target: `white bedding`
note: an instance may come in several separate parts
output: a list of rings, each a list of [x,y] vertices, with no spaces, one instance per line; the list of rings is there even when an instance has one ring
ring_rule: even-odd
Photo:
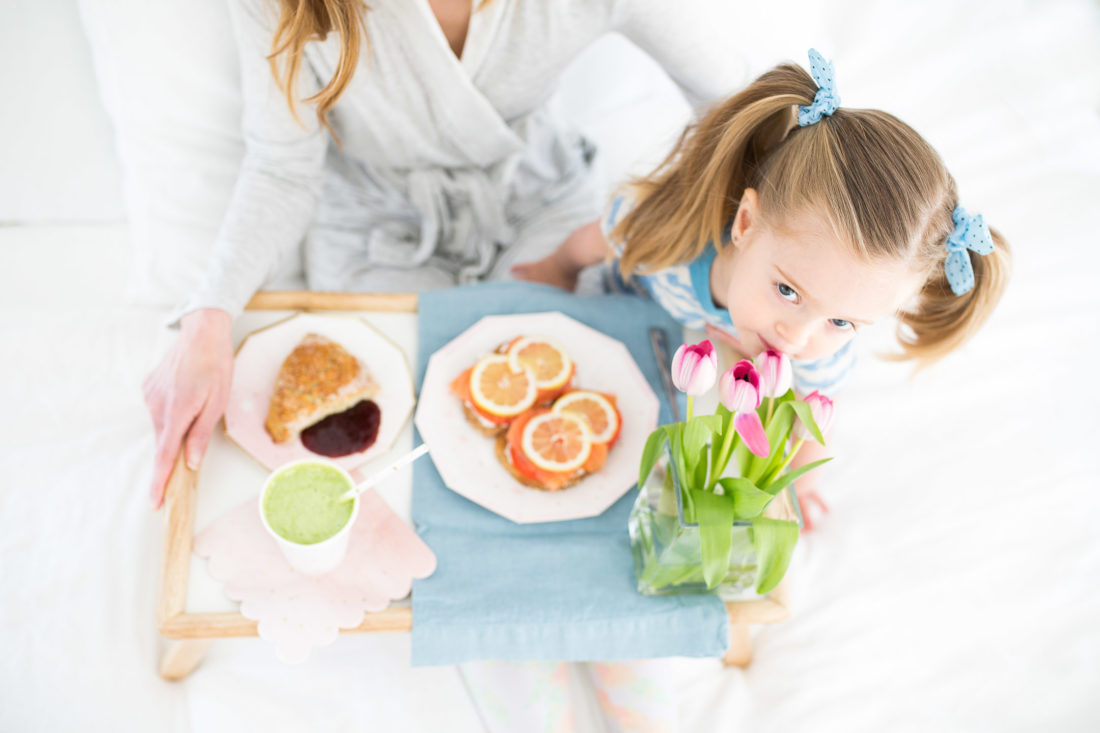
[[[823,13],[814,43],[834,57],[845,103],[887,108],[913,124],[937,146],[960,182],[963,203],[1006,233],[1015,248],[1015,272],[1003,305],[972,345],[910,381],[906,367],[865,359],[840,408],[825,492],[833,511],[799,546],[792,569],[793,613],[789,620],[760,630],[749,670],[725,669],[711,660],[670,660],[668,669],[679,688],[683,731],[1100,730],[1100,535],[1094,525],[1100,514],[1100,401],[1091,372],[1100,357],[1100,263],[1095,226],[1100,185],[1100,9],[1088,2],[989,3],[953,16],[954,3],[912,4],[888,13],[869,0],[848,0]],[[155,673],[159,642],[153,619],[161,536],[160,517],[149,515],[146,487],[154,444],[138,385],[172,338],[158,327],[166,311],[133,307],[123,297],[130,256],[120,224],[0,226],[0,407],[0,731],[204,731],[331,729],[394,731],[476,731],[484,728],[453,668],[409,668],[407,635],[347,635],[294,668],[277,664],[272,650],[256,639],[218,641],[200,668],[182,683],[164,683]],[[809,28],[776,40],[774,55],[801,58]]]

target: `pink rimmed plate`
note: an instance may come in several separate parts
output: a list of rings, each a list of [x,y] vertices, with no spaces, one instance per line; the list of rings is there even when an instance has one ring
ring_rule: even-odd
[[[428,362],[414,421],[446,486],[470,500],[518,523],[535,523],[591,517],[601,514],[636,483],[641,453],[649,433],[657,426],[659,401],[624,344],[559,312],[486,316],[432,355]],[[521,335],[549,338],[564,347],[576,365],[573,387],[615,394],[624,425],[603,469],[569,488],[552,493],[520,485],[495,458],[494,438],[485,437],[467,422],[460,401],[448,388],[453,379],[499,345]]]
[[[264,426],[277,374],[284,360],[307,333],[317,333],[339,343],[368,367],[379,386],[379,393],[371,399],[379,406],[381,417],[376,441],[364,451],[332,460],[351,471],[388,452],[407,423],[415,402],[413,383],[407,360],[402,350],[362,319],[352,316],[299,313],[285,320],[253,332],[244,338],[236,355],[232,386],[225,416],[226,431],[229,437],[264,466],[272,470],[292,460],[317,456],[303,445],[298,437],[278,445],[271,439]]]

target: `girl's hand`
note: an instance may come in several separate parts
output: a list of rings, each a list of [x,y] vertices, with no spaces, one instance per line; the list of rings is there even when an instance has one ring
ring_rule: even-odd
[[[150,494],[153,511],[157,510],[163,502],[167,480],[181,448],[185,448],[186,463],[193,471],[201,463],[216,423],[223,414],[227,405],[233,365],[231,329],[232,320],[228,313],[219,309],[200,309],[184,316],[180,321],[181,331],[177,341],[143,383],[144,398],[153,420],[157,443]]]
[[[816,524],[812,517],[812,515],[818,512],[824,514],[829,512],[829,508],[820,496],[816,488],[811,486],[805,486],[800,483],[796,483],[795,488],[796,494],[802,511],[803,521],[803,533],[811,531],[815,528]],[[811,511],[810,504],[816,505],[817,509]]]

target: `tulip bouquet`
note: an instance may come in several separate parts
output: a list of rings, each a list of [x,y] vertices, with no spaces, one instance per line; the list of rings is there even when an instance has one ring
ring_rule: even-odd
[[[631,515],[630,531],[639,590],[647,594],[706,592],[735,595],[754,583],[757,594],[769,592],[783,578],[799,534],[797,522],[763,516],[773,499],[802,475],[830,459],[819,460],[794,469],[789,467],[808,438],[824,444],[822,433],[832,420],[833,403],[817,391],[799,399],[791,388],[793,372],[788,357],[770,348],[751,361],[741,360],[718,378],[715,346],[706,339],[698,344],[681,346],[675,353],[671,370],[675,387],[687,394],[687,420],[658,427],[649,437],[642,455],[638,484],[640,492]],[[717,378],[719,403],[713,415],[693,415],[694,398],[711,390]]]

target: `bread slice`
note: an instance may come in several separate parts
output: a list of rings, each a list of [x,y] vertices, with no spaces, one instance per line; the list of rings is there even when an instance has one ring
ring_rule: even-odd
[[[317,333],[308,333],[283,362],[278,374],[265,423],[266,430],[276,443],[283,443],[298,435],[302,430],[329,416],[345,411],[362,400],[378,394],[379,388],[366,366],[339,344]]]
[[[508,428],[508,424],[494,424],[489,422],[476,411],[471,403],[463,402],[462,405],[464,415],[467,420],[478,432],[487,437],[495,437],[503,434]]]

